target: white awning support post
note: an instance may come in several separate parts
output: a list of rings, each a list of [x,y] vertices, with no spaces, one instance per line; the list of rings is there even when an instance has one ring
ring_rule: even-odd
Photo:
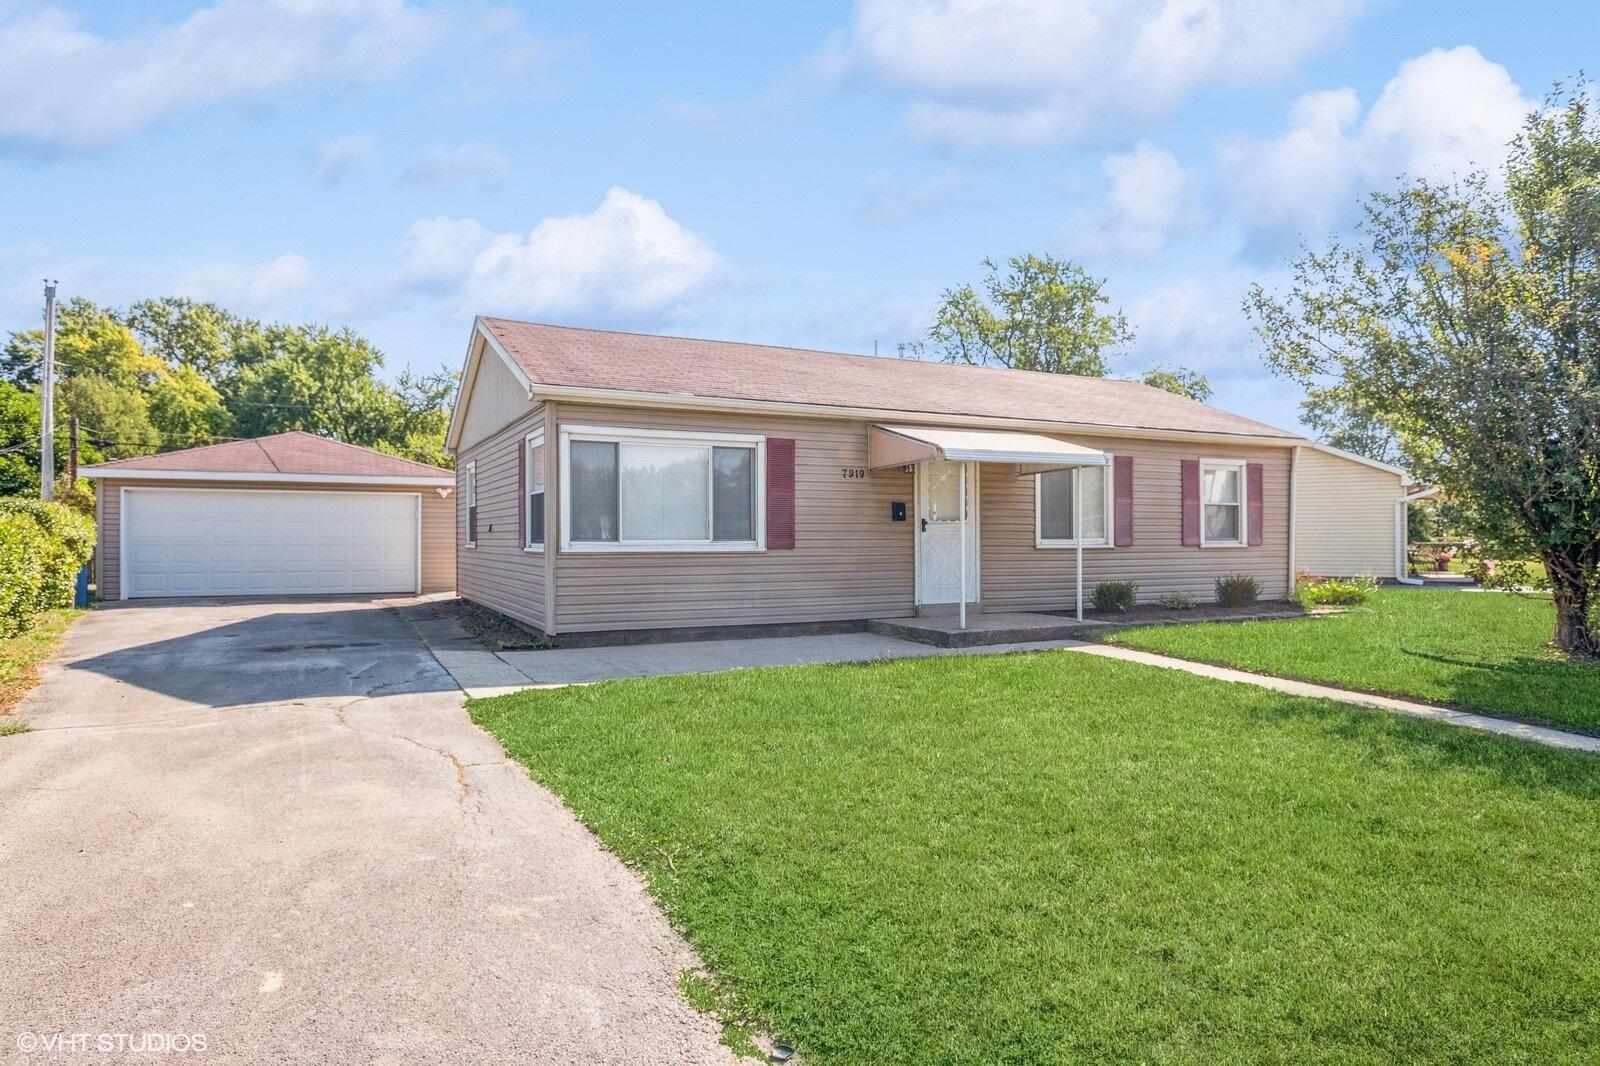
[[[967,529],[967,492],[966,463],[959,464],[959,494],[960,572],[959,625],[964,631],[966,624]]]
[[[1083,592],[1083,546],[1081,496],[1081,468],[1072,471],[1074,499],[1073,503],[1074,537],[1076,544],[1076,617],[1079,622],[1084,621]]]

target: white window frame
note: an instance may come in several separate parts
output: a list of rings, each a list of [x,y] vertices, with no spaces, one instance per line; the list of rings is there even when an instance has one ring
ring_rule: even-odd
[[[1106,535],[1104,539],[1086,539],[1083,543],[1084,550],[1099,549],[1111,549],[1115,548],[1114,478],[1114,458],[1109,452],[1106,456],[1104,485],[1105,497]],[[1077,538],[1047,538],[1043,535],[1042,522],[1042,487],[1043,475],[1033,475],[1034,487],[1034,516],[1035,548],[1042,549],[1076,548],[1078,544]],[[1083,465],[1067,469],[1082,470]]]
[[[472,529],[471,511],[478,506],[476,484],[476,460],[466,463],[464,470],[464,482],[462,494],[465,541],[464,546],[468,548],[477,548],[477,540],[471,539]]]
[[[1204,459],[1200,460],[1198,493],[1199,523],[1202,548],[1219,548],[1224,549],[1247,548],[1249,535],[1249,506],[1248,461],[1231,459]],[[1239,539],[1219,541],[1209,539],[1206,534],[1205,510],[1207,506],[1204,487],[1206,474],[1211,471],[1222,471],[1237,470],[1239,493]]]
[[[545,549],[545,540],[533,541],[529,539],[533,529],[532,510],[529,505],[530,489],[530,479],[535,466],[534,459],[534,448],[544,445],[545,431],[541,428],[530,432],[525,436],[522,446],[524,450],[522,460],[524,473],[523,477],[522,496],[520,505],[523,509],[524,551],[531,553],[542,553]],[[544,492],[548,494],[547,478]]]
[[[561,551],[575,553],[609,553],[764,552],[766,548],[766,468],[764,435],[698,431],[676,431],[581,425],[568,425],[561,428],[559,436],[559,495]],[[570,446],[573,441],[592,441],[606,443],[674,444],[708,447],[754,447],[754,505],[755,539],[750,541],[573,541],[571,535],[571,487]],[[714,491],[708,493],[708,530],[714,530]]]

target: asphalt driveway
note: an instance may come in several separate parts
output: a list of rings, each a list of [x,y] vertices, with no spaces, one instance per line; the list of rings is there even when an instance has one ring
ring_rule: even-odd
[[[27,1061],[115,1061],[98,1050],[104,1036],[203,1039],[207,1062],[729,1062],[714,1023],[683,1004],[674,983],[694,961],[630,872],[465,717],[461,694],[397,613],[374,601],[185,602],[99,609],[80,621],[21,713],[35,731],[0,740],[0,1055]],[[46,1040],[66,1033],[66,1053],[46,1054]]]

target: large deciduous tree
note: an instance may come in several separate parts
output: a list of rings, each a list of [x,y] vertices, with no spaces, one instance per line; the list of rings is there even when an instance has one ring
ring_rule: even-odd
[[[1600,125],[1591,109],[1590,86],[1582,83],[1553,94],[1512,143],[1502,182],[1480,175],[1450,187],[1424,182],[1370,198],[1360,241],[1303,255],[1285,294],[1255,290],[1249,299],[1270,368],[1318,389],[1336,388],[1335,400],[1374,419],[1393,435],[1420,476],[1440,486],[1461,511],[1465,524],[1502,558],[1538,557],[1548,572],[1556,608],[1555,644],[1574,658],[1600,655],[1596,630],[1600,569]]]
[[[947,362],[1104,377],[1108,370],[1107,356],[1127,344],[1133,335],[1124,315],[1108,310],[1109,298],[1104,291],[1104,279],[1094,277],[1070,261],[1031,254],[1009,258],[1005,274],[993,259],[984,259],[983,297],[969,284],[945,291],[927,340],[910,346],[918,356],[930,352]]]

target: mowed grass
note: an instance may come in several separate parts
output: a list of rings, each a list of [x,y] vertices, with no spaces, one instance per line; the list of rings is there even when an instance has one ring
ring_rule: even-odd
[[[1366,604],[1337,616],[1279,621],[1155,627],[1125,631],[1109,638],[1114,643],[1189,659],[1374,692],[1406,696],[1499,714],[1600,732],[1600,665],[1570,662],[1550,647],[1554,629],[1554,609],[1550,598],[1457,590],[1379,589]]]
[[[533,691],[470,703],[471,715],[647,879],[652,891],[742,1011],[816,1063],[1581,1061],[1600,1043],[1600,760],[1455,728],[1067,652],[757,670]]]
[[[26,731],[27,726],[13,717],[13,711],[22,698],[37,682],[39,665],[55,651],[67,629],[84,612],[68,609],[47,612],[37,618],[31,628],[16,636],[0,639],[0,737]]]

